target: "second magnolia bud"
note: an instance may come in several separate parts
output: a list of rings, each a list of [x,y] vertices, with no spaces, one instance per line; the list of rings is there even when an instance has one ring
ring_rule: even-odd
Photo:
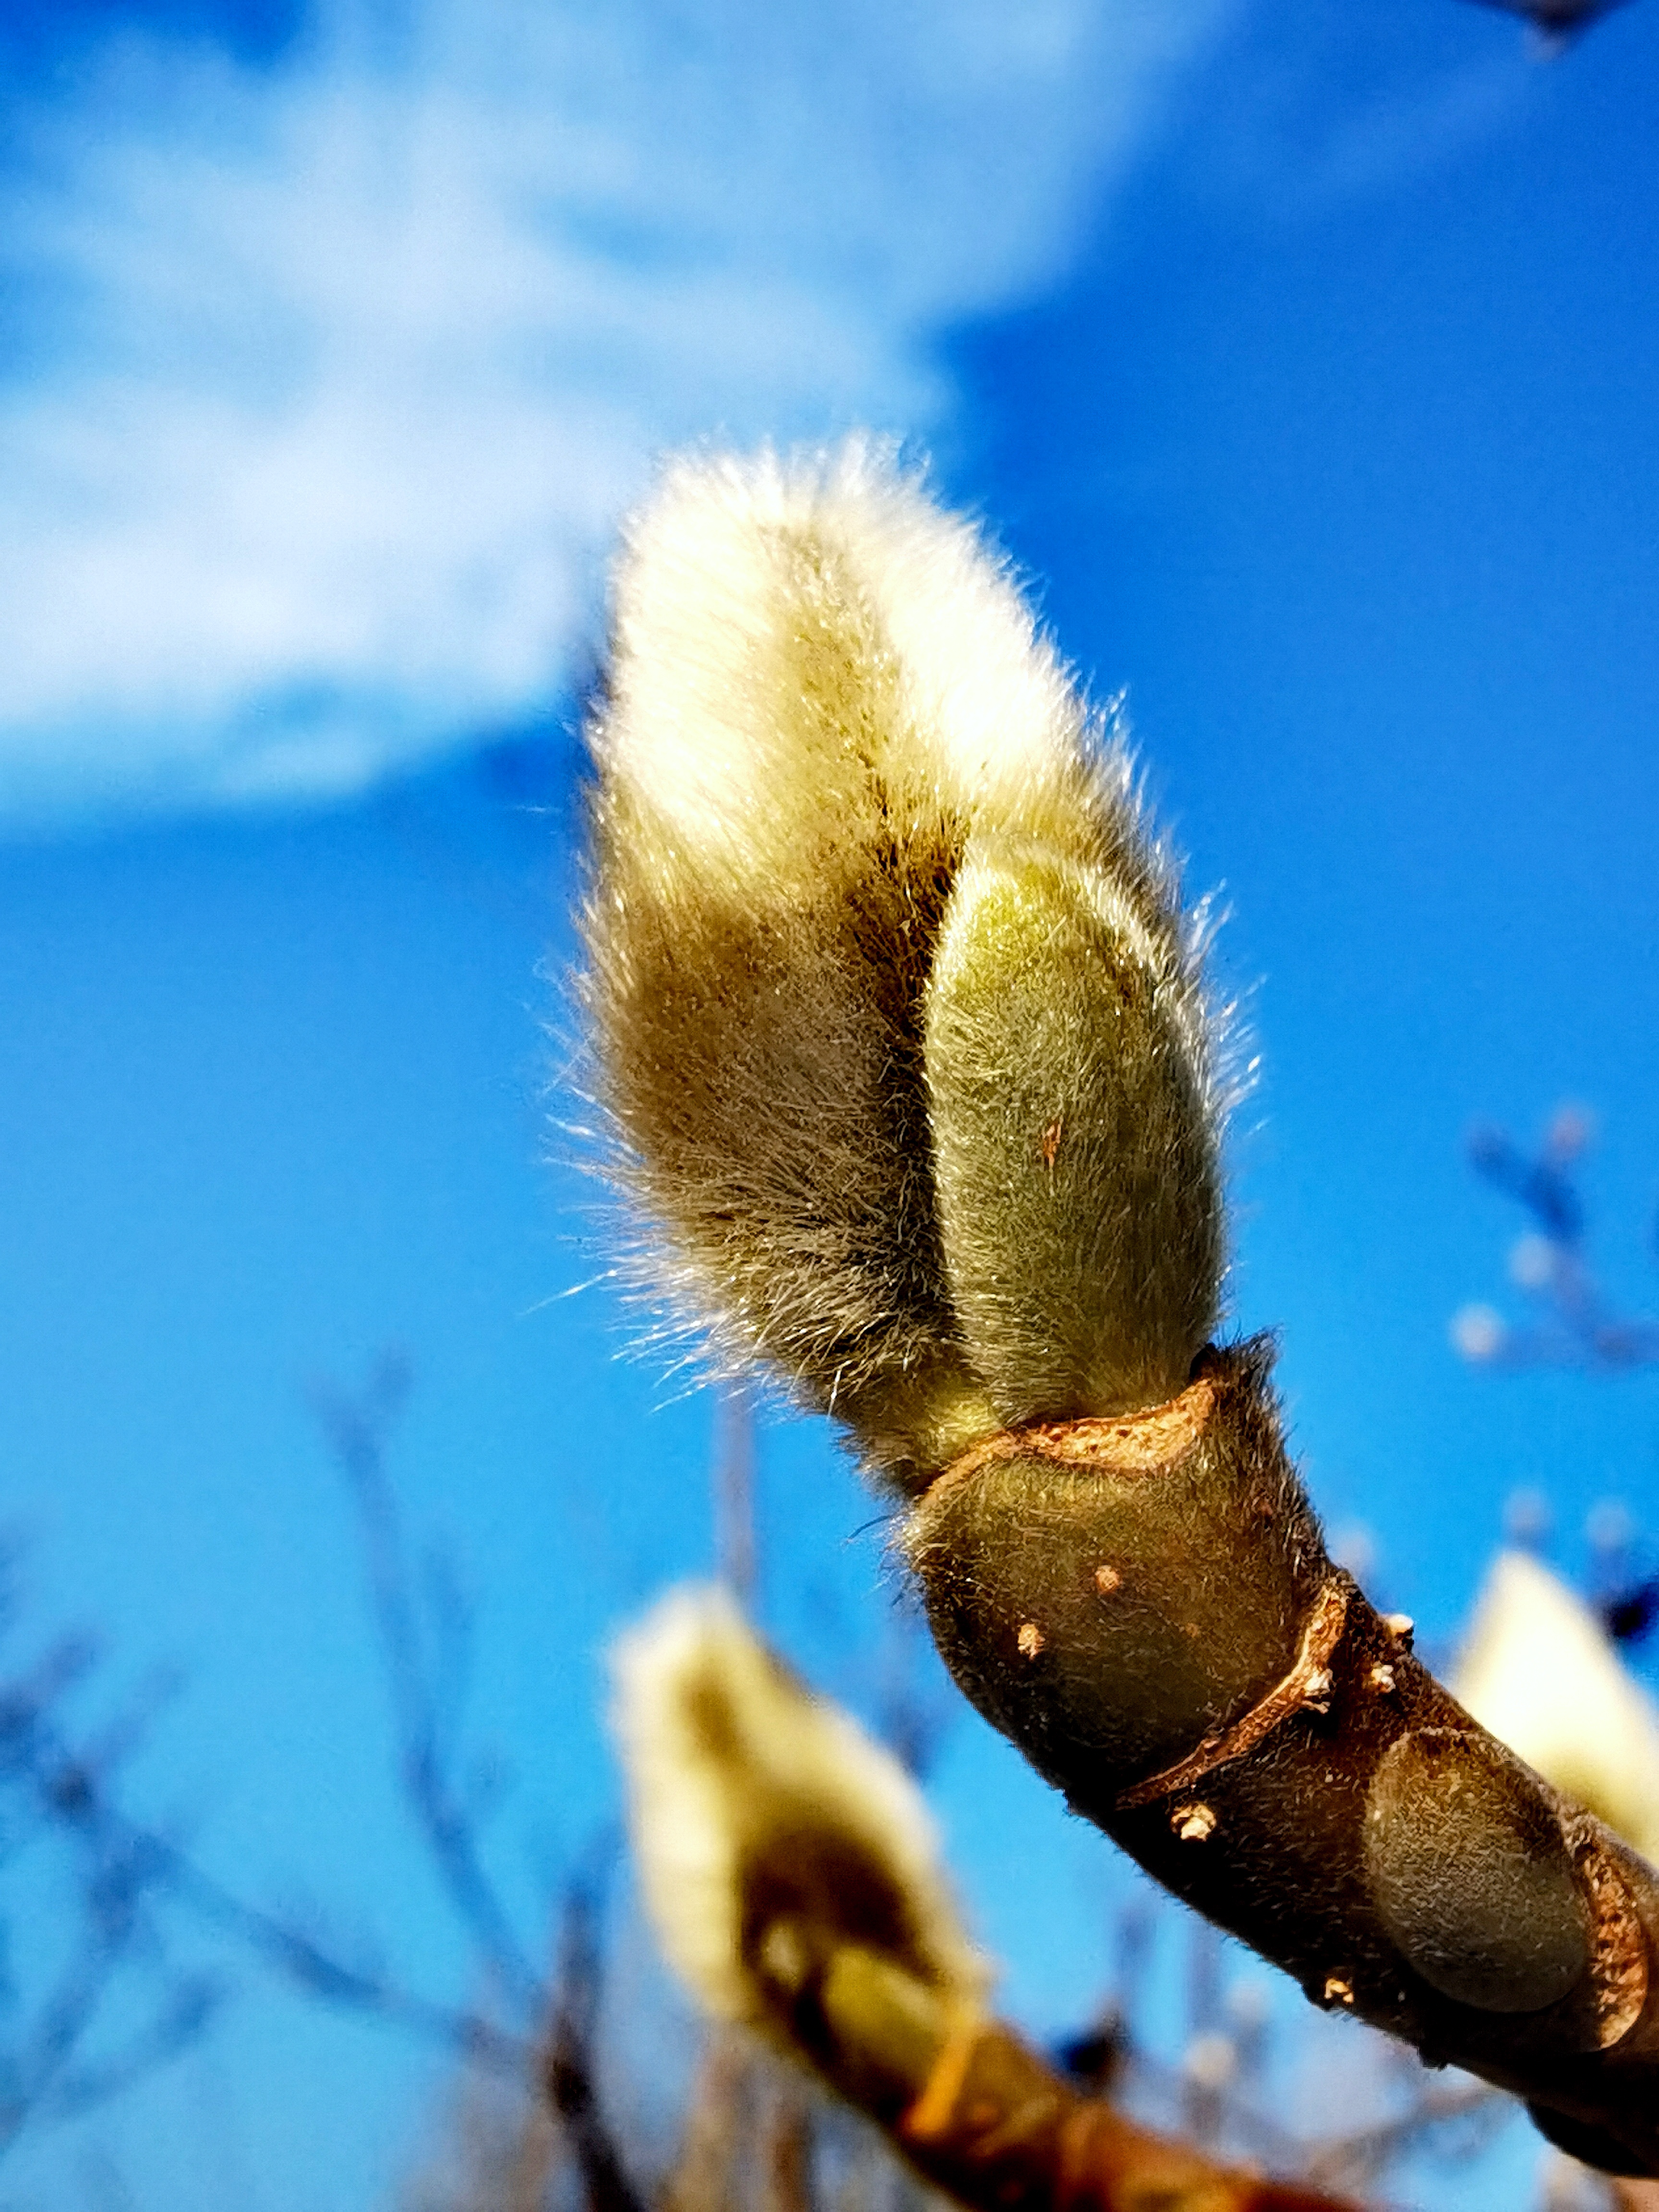
[[[1062,1419],[1158,1405],[1180,1390],[1216,1319],[1223,1241],[1216,1141],[1206,1091],[1203,1022],[1188,963],[1169,917],[1139,902],[1105,873],[1028,845],[969,853],[952,892],[926,997],[925,1065],[944,1262],[963,1350],[1005,1424]]]

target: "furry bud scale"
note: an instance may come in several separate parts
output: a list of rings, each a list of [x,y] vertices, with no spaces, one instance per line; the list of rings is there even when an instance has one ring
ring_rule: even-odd
[[[936,1643],[963,1693],[1091,1818],[1109,1820],[1118,1793],[1177,1759],[1206,1733],[1251,1705],[1291,1667],[1300,1626],[1326,1571],[1314,1523],[1278,1445],[1267,1393],[1265,1346],[1208,1355],[1179,1421],[1174,1412],[1008,1436],[994,1458],[949,1473],[930,1489],[906,1524],[906,1553],[922,1584]]]
[[[1366,1870],[1382,1921],[1415,1972],[1439,1992],[1467,2005],[1508,2014],[1536,2011],[1571,1992],[1588,1971],[1590,1955],[1588,1904],[1553,1807],[1528,1785],[1529,1777],[1498,1744],[1446,1729],[1410,1731],[1396,1739],[1372,1778],[1366,1803]]]
[[[618,1172],[657,1240],[646,1262],[654,1287],[733,1365],[757,1359],[811,1404],[846,1419],[873,1466],[915,1485],[1010,1419],[1055,1418],[1153,1404],[1178,1387],[1214,1318],[1222,1255],[1213,1080],[1194,927],[1182,915],[1171,869],[1142,825],[1122,750],[1085,711],[998,557],[877,446],[858,441],[826,457],[682,461],[633,526],[616,577],[612,665],[591,738],[597,767],[587,995]]]
[[[1213,1325],[1220,1265],[1220,1217],[1213,1136],[1202,1103],[1202,1038],[1176,932],[1150,926],[1103,871],[1058,861],[1040,848],[995,845],[981,856],[974,840],[953,890],[927,991],[925,1054],[946,1276],[964,1346],[1006,1425],[1129,1410],[1174,1398]]]

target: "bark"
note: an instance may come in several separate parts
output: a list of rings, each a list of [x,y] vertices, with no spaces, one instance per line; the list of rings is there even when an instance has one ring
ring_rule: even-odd
[[[1353,2212],[1341,2200],[1214,2164],[1193,2150],[1133,2124],[1103,2100],[1079,2094],[1004,2027],[980,2022],[961,2028],[944,2046],[922,2094],[895,2125],[894,2139],[922,2175],[968,2204],[1024,2212]]]
[[[1486,1733],[1413,1656],[1409,1621],[1378,1615],[1326,1553],[1317,1523],[1284,1449],[1267,1347],[1259,1343],[1201,1354],[1189,1387],[1170,1403],[1139,1413],[1006,1431],[971,1450],[933,1481],[911,1513],[905,1540],[940,1650],[961,1689],[1051,1783],[1166,1887],[1294,1976],[1317,2005],[1350,2011],[1416,2046],[1431,2065],[1453,2063],[1522,2097],[1550,2140],[1607,2172],[1659,2177],[1659,1878],[1643,1860]]]
[[[874,2121],[921,2177],[978,2212],[1358,2212],[1348,2201],[1217,2164],[1196,2151],[1129,2123],[1106,2100],[1082,2093],[1000,2022],[942,2002],[938,1993],[877,1954],[847,1945],[797,1994],[792,2045],[841,2097]]]

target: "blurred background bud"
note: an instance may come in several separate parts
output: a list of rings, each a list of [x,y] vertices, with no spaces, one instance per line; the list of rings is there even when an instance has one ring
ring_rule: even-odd
[[[1648,1697],[1624,1665],[1595,1614],[1565,1583],[1533,1557],[1514,1549],[1499,1555],[1488,1577],[1451,1686],[1474,1717],[1565,1793],[1581,1802],[1649,1858],[1659,1858],[1659,1717]]]
[[[943,2014],[978,2003],[987,1970],[968,1938],[940,1867],[933,1822],[911,1778],[842,1710],[811,1693],[753,1633],[723,1590],[687,1587],[672,1594],[617,1647],[615,1723],[627,1769],[633,1844],[647,1905],[666,1958],[707,2011],[759,2030],[792,2055],[822,2061],[826,1992],[851,1954],[861,1969],[911,1983]]]

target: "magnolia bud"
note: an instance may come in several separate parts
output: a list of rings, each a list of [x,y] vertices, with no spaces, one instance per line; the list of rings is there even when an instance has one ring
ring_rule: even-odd
[[[617,572],[608,692],[593,723],[595,860],[585,924],[598,1091],[613,1135],[612,1167],[648,1228],[641,1273],[727,1364],[758,1364],[854,1429],[867,1462],[914,1487],[1006,1421],[1141,1407],[1178,1390],[1215,1317],[1221,1255],[1214,1081],[1198,974],[1198,933],[1181,913],[1171,870],[1143,828],[1121,747],[1086,713],[998,558],[877,448],[857,441],[826,458],[682,462],[632,527]]]
[[[1652,2040],[1630,2033],[1654,2001],[1653,1899],[1638,1861],[1474,1726],[1331,1561],[1285,1449],[1265,1343],[1212,1346],[1223,1263],[1217,1048],[1200,975],[1201,934],[1143,820],[1121,744],[1079,702],[1000,560],[878,449],[856,441],[832,456],[682,462],[633,526],[616,579],[614,653],[591,734],[596,766],[586,992],[611,1170],[647,1227],[641,1272],[726,1366],[758,1367],[848,1425],[866,1464],[911,1493],[901,1539],[957,1684],[1052,1782],[1165,1884],[1291,1972],[1309,1992],[1546,2103],[1554,2140],[1659,2171]],[[988,2041],[970,2021],[978,1979],[908,1783],[846,1723],[810,1698],[714,1601],[679,1600],[624,1649],[619,1672],[641,1880],[670,1957],[716,2014],[758,2027],[917,2146],[915,2112],[984,2131],[954,2057]],[[1534,1566],[1505,1562],[1465,1664],[1464,1695],[1524,1756],[1650,1850],[1659,1838],[1659,1737],[1650,1714],[1594,1631]]]
[[[967,1937],[941,1869],[932,1820],[911,1778],[840,1709],[811,1693],[752,1633],[728,1598],[714,1589],[674,1592],[617,1646],[616,1724],[627,1766],[635,1856],[647,1905],[667,1959],[709,2013],[759,2029],[787,2051],[835,2068],[823,2043],[850,1989],[912,1982],[945,2013],[976,2003],[984,1986],[985,1967]]]

